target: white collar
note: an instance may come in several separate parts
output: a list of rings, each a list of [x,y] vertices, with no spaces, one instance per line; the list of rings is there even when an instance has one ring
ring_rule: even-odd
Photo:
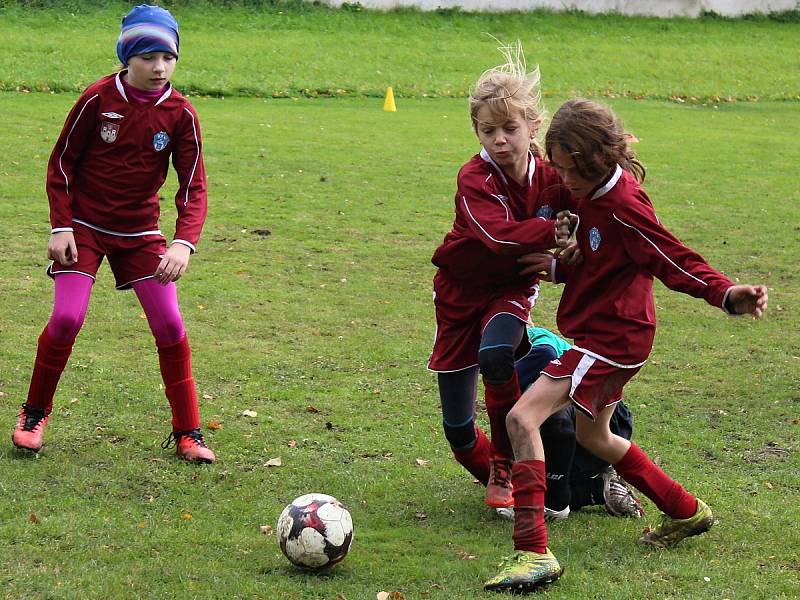
[[[127,72],[127,69],[123,69],[117,73],[115,79],[115,83],[117,90],[122,97],[126,102],[130,103],[125,92],[121,77],[123,73]],[[171,94],[173,89],[171,83],[167,83],[167,88],[163,94],[159,98],[155,103],[156,107],[158,105],[168,98]]]
[[[617,164],[614,173],[608,181],[601,188],[597,189],[591,197],[590,200],[593,200],[602,196],[609,192],[616,184],[621,177],[623,173],[623,171],[619,164]]]
[[[488,151],[482,146],[480,153],[480,157],[485,161],[491,164],[500,175],[507,186],[508,181],[503,171],[497,163],[492,158]],[[529,186],[533,178],[536,166],[535,158],[529,150],[528,156],[529,160],[528,172],[527,173],[528,184]]]

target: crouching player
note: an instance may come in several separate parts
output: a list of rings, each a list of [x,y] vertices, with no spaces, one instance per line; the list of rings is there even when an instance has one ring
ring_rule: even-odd
[[[643,515],[641,504],[625,481],[618,475],[611,465],[575,442],[575,407],[567,406],[547,419],[540,429],[545,451],[547,471],[547,490],[545,500],[545,514],[549,521],[566,519],[571,510],[577,510],[584,506],[603,505],[610,515],[637,518]],[[527,331],[532,350],[515,364],[521,389],[525,390],[533,383],[548,364],[570,349],[571,345],[547,329],[539,327],[529,327]],[[630,439],[632,432],[632,416],[627,406],[619,401],[609,423],[612,432],[626,439]]]
[[[544,422],[540,430],[545,451],[547,471],[547,488],[545,500],[545,519],[552,521],[559,521],[567,518],[571,510],[578,510],[584,506],[603,505],[612,516],[639,518],[643,515],[643,508],[631,489],[609,464],[575,442],[575,409],[571,405],[554,414]],[[526,330],[532,348],[515,366],[521,387],[524,391],[538,378],[542,370],[572,346],[546,328],[531,326]],[[619,402],[610,423],[611,431],[629,440],[632,433],[632,416],[625,403]],[[513,508],[503,509],[498,507],[497,511],[500,516],[513,519]]]

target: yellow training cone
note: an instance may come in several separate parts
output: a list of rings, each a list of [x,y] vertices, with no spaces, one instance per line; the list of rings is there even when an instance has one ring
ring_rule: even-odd
[[[391,86],[389,86],[386,93],[383,110],[389,112],[396,112],[396,107],[394,97],[393,90]]]

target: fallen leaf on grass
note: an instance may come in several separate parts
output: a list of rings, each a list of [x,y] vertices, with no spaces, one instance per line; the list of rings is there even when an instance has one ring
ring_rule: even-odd
[[[296,440],[290,439],[289,441],[288,439],[287,446],[290,448],[296,448],[297,444]]]
[[[405,600],[405,595],[400,592],[396,591],[389,592],[381,591],[383,592],[378,592],[376,596],[376,600]]]
[[[30,513],[28,519],[29,522],[34,524],[38,524],[41,522],[37,515],[34,513]]]
[[[457,554],[460,559],[465,560],[475,560],[476,556],[468,553],[464,551],[459,551]]]
[[[187,512],[182,513],[181,517],[182,519],[188,521],[193,519],[193,517],[191,513],[187,511]]]
[[[220,422],[216,421],[210,421],[208,422],[207,423],[207,428],[211,430],[218,430],[223,428],[223,426]]]
[[[242,416],[254,418],[258,416],[256,411],[248,410],[244,410],[241,414],[242,414]]]
[[[414,515],[417,520],[423,520],[427,519],[427,515],[425,512],[420,511],[415,513]]]
[[[421,458],[417,458],[415,461],[418,466],[426,466],[430,461]]]
[[[271,467],[278,467],[282,466],[282,461],[281,457],[276,457],[268,460],[264,465],[264,466]]]
[[[313,413],[319,413],[320,411],[316,407],[312,406],[308,406],[306,409],[306,412]]]
[[[214,398],[213,396],[207,393],[204,393],[203,395],[203,399],[208,400],[210,400]]]
[[[273,532],[273,527],[270,525],[263,525],[259,527],[261,534],[267,535],[271,535]]]

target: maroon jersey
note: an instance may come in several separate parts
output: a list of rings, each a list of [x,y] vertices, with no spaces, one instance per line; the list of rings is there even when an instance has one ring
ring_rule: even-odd
[[[191,104],[171,86],[154,102],[141,103],[128,100],[119,73],[102,78],[87,88],[69,114],[48,163],[47,188],[53,232],[71,231],[74,221],[99,231],[116,235],[131,236],[158,233],[159,207],[158,192],[167,177],[170,155],[178,176],[179,188],[175,199],[178,211],[174,241],[182,243],[195,250],[207,212],[206,183],[198,118]]]
[[[478,287],[512,287],[529,285],[537,279],[530,276],[519,276],[521,268],[516,259],[521,255],[555,247],[555,231],[554,214],[567,206],[569,196],[554,169],[541,159],[531,156],[526,185],[521,185],[506,176],[484,148],[460,169],[458,176],[455,200],[455,220],[453,226],[433,255],[432,261],[448,279]]]
[[[708,265],[700,255],[685,246],[660,224],[650,200],[634,177],[617,166],[615,174],[590,197],[580,201],[577,210],[580,219],[577,235],[578,244],[583,256],[583,263],[573,267],[558,266],[554,279],[567,282],[558,308],[557,323],[562,334],[573,339],[576,349],[615,365],[626,367],[641,365],[647,358],[652,348],[656,325],[652,278],[658,277],[667,287],[705,300],[710,304],[723,309],[728,290],[733,284],[728,278]]]

